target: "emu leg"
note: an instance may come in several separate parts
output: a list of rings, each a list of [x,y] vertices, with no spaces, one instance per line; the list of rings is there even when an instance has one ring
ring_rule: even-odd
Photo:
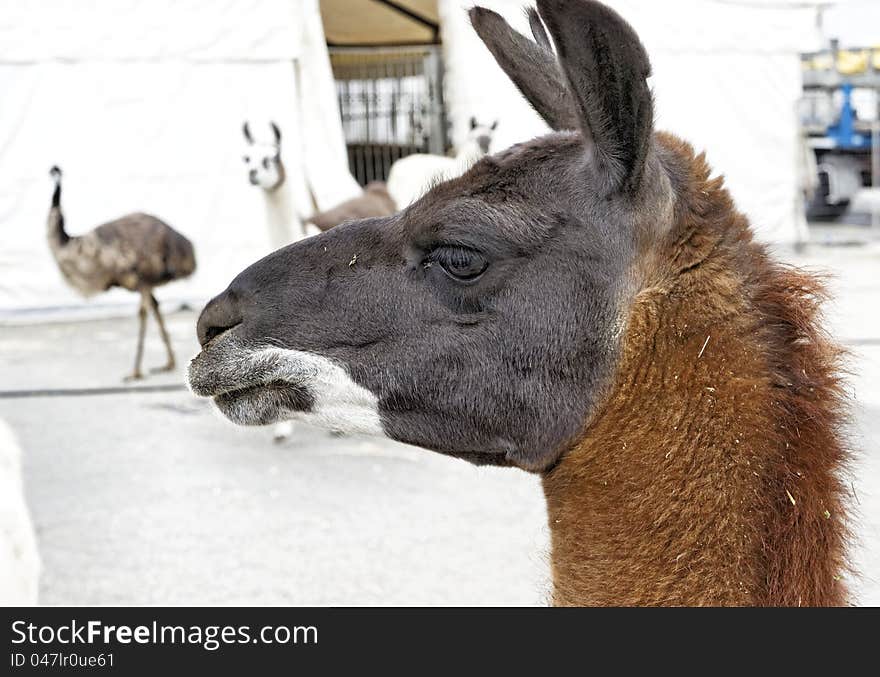
[[[141,301],[138,313],[139,321],[139,330],[134,369],[132,373],[125,377],[124,381],[138,380],[142,378],[141,365],[147,317],[146,300],[142,295]]]
[[[159,305],[154,295],[150,292],[149,297],[149,301],[151,309],[159,327],[160,333],[166,349],[168,358],[166,365],[162,367],[151,369],[151,373],[172,371],[175,368],[176,364],[168,333],[167,332],[159,309]]]

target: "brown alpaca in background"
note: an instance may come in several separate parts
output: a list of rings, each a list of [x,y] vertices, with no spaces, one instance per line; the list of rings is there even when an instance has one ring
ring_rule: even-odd
[[[329,210],[316,214],[306,221],[313,225],[322,232],[348,221],[374,217],[389,216],[395,213],[397,209],[383,182],[373,181],[366,185],[361,195],[345,201]]]

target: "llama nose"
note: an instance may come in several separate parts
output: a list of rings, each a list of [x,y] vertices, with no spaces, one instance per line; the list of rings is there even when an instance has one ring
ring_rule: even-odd
[[[249,172],[249,180],[252,185],[256,185],[258,184],[257,177],[257,173],[255,169],[251,169]]]
[[[236,295],[228,290],[213,298],[204,308],[197,322],[197,334],[200,345],[204,347],[213,339],[242,323],[242,316]]]

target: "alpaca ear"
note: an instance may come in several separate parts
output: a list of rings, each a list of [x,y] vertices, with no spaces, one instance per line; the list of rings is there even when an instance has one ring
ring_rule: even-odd
[[[538,29],[546,43],[543,47],[513,30],[499,14],[482,7],[473,7],[469,12],[471,23],[476,32],[492,54],[497,62],[530,104],[553,130],[574,130],[580,127],[577,109],[567,85],[565,77],[559,67],[542,27]],[[536,28],[530,15],[533,33]]]
[[[537,0],[539,12],[553,39],[576,106],[582,132],[589,141],[594,159],[610,179],[610,185],[619,190],[634,191],[640,182],[653,128],[653,100],[646,80],[651,74],[650,63],[646,52],[634,30],[617,13],[598,2],[590,0]]]
[[[276,146],[280,146],[281,140],[281,133],[280,129],[277,124],[272,120],[270,123],[274,136]]]
[[[250,131],[248,122],[246,120],[243,124],[242,129],[243,134],[248,144],[253,145],[254,141]]]

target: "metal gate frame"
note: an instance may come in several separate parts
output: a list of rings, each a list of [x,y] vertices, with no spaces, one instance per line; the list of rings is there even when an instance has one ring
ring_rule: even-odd
[[[413,153],[424,152],[442,155],[449,151],[449,139],[443,93],[443,63],[439,45],[414,45],[402,47],[331,47],[329,51],[337,90],[337,96],[349,157],[350,170],[361,185],[374,181],[385,181],[393,161]]]

